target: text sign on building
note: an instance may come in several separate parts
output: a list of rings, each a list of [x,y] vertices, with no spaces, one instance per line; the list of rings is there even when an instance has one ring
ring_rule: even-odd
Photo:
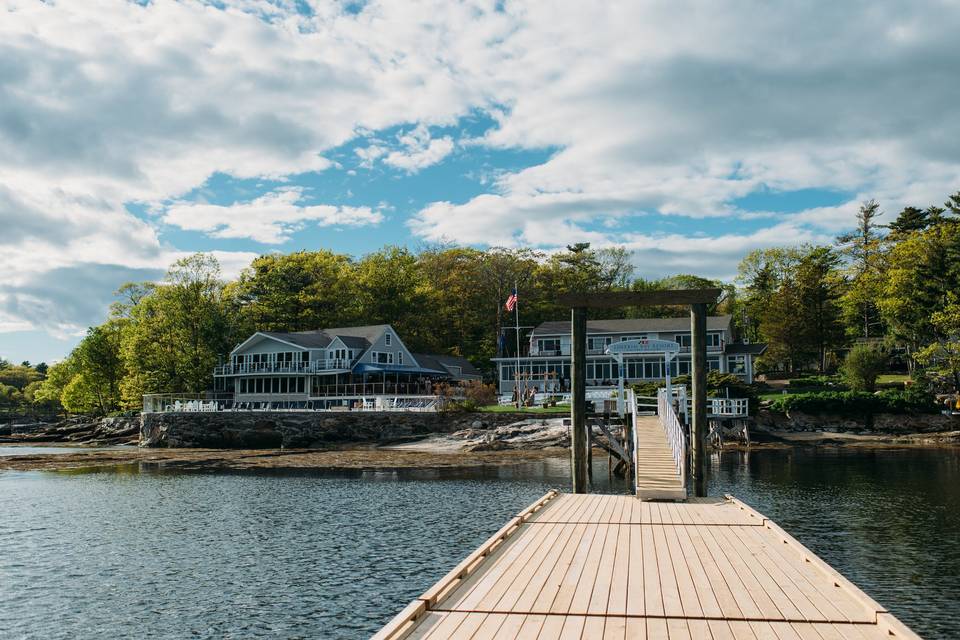
[[[647,339],[641,340],[628,340],[612,343],[606,347],[605,353],[610,355],[619,354],[648,353],[676,353],[680,351],[680,345],[675,342],[665,340]]]

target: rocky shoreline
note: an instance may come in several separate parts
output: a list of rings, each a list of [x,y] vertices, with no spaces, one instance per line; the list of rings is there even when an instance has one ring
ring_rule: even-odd
[[[38,423],[7,425],[0,430],[0,444],[52,444],[102,446],[138,445],[140,437],[141,420],[139,416],[96,418],[77,416],[53,423]]]
[[[139,416],[96,420],[73,419],[19,433],[0,436],[0,444],[31,446],[77,446],[77,453],[35,454],[0,457],[0,470],[55,470],[137,465],[141,468],[175,469],[201,471],[270,469],[281,471],[360,469],[440,468],[507,464],[569,455],[569,427],[563,418],[533,418],[499,414],[456,414],[426,419],[424,414],[394,414],[393,420],[379,421],[361,413],[357,422],[338,420],[339,416],[314,416],[307,421],[286,418],[284,437],[301,444],[289,447],[278,441],[279,446],[263,447],[257,437],[280,431],[266,416],[246,417],[250,424],[215,436],[216,447],[192,446],[182,440],[171,447],[143,447],[144,430]],[[809,446],[882,447],[960,447],[960,424],[954,417],[931,415],[917,421],[900,416],[880,417],[873,422],[874,427],[882,425],[888,431],[869,430],[863,421],[799,414],[784,415],[762,410],[751,426],[751,449]],[[223,447],[223,442],[249,443],[245,446]],[[742,449],[747,445],[730,443],[723,448]],[[110,449],[86,450],[92,447],[114,447]]]

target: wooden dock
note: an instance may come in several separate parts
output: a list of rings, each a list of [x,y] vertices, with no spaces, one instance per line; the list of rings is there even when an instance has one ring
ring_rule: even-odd
[[[644,502],[632,496],[558,494],[554,490],[523,511],[376,634],[374,640],[425,639],[536,639],[583,638],[609,640],[754,638],[768,640],[918,638],[890,613],[767,518],[735,499],[695,498],[683,503]]]

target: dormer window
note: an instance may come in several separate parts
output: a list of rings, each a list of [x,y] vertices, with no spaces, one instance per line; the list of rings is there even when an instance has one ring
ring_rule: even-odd
[[[392,337],[390,333],[386,332],[384,338],[385,346],[391,346],[392,341]]]

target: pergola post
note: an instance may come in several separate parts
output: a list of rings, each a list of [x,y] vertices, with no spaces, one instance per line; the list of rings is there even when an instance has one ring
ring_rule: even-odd
[[[586,430],[586,311],[585,307],[574,307],[571,312],[572,318],[572,356],[571,385],[571,432],[572,484],[574,493],[587,493],[587,449],[588,445]]]
[[[690,305],[691,331],[692,396],[691,451],[694,488],[694,495],[698,497],[706,496],[706,440],[708,435],[706,374],[707,370],[706,349],[706,303],[695,303]]]

